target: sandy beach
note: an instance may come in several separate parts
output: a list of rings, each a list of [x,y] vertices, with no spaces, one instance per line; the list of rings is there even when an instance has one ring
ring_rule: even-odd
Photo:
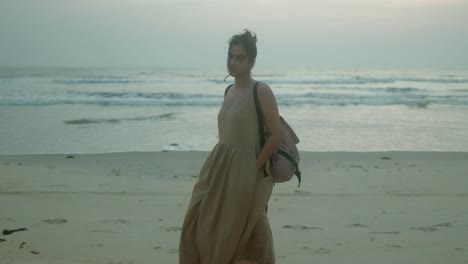
[[[468,153],[458,152],[302,152],[301,168],[303,173],[303,183],[298,189],[296,178],[291,182],[276,185],[269,206],[269,217],[275,241],[277,264],[340,263],[468,263]],[[0,230],[27,229],[6,235],[0,233],[0,264],[13,263],[52,263],[127,264],[148,263],[167,264],[178,263],[178,241],[182,222],[194,182],[208,152],[127,152],[110,154],[62,155],[0,155]]]

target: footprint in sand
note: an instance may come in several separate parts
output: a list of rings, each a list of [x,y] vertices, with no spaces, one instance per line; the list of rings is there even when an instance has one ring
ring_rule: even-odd
[[[323,254],[328,254],[332,252],[333,251],[325,248],[323,248],[322,247],[314,251],[314,253]]]
[[[313,251],[314,253],[321,254],[328,254],[332,252],[333,251],[325,248],[320,247],[320,248]],[[302,250],[311,250],[313,249],[307,246],[305,246],[300,249]]]
[[[105,220],[101,221],[101,223],[108,224],[128,224],[129,222],[127,220],[123,219],[108,219],[110,220]]]
[[[181,231],[181,228],[177,226],[173,227],[161,228],[162,230],[168,232],[172,232]]]
[[[114,176],[120,176],[121,174],[121,170],[119,169],[112,169],[111,172]]]
[[[304,196],[309,196],[313,193],[306,191],[300,190],[296,190],[294,191],[295,195]]]
[[[48,219],[42,220],[42,222],[50,224],[62,224],[68,222],[68,220],[61,218],[56,218],[54,219]]]
[[[170,249],[172,250],[168,250],[167,253],[171,254],[175,254],[178,253],[178,249]]]
[[[400,249],[404,247],[401,246],[396,244],[387,244],[386,246],[390,248]]]
[[[346,241],[342,242],[337,242],[336,245],[341,246],[348,244],[352,244],[351,243],[350,241]]]
[[[432,226],[436,227],[452,227],[452,223],[448,222],[443,223],[434,225]]]
[[[375,234],[400,234],[400,231],[372,231],[374,232],[370,232],[368,233]]]
[[[345,225],[345,227],[355,227],[364,228],[368,227],[367,225],[358,223],[354,223],[356,224]]]
[[[116,231],[103,230],[90,230],[90,232],[97,233],[121,233]]]
[[[443,223],[430,226],[416,227],[411,227],[411,229],[421,230],[422,231],[429,232],[433,232],[438,230],[437,226],[438,227],[452,227],[452,223],[448,222]]]
[[[411,227],[411,229],[421,230],[422,231],[429,232],[433,232],[438,230],[437,228],[429,226],[425,227]]]
[[[281,228],[285,229],[302,230],[324,230],[323,228],[317,227],[309,227],[301,225],[285,225]]]

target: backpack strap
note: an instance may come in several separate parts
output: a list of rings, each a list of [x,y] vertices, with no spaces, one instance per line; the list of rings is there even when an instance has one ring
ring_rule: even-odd
[[[226,87],[224,94],[224,96],[226,96],[228,91],[234,84],[230,84],[228,87]]]
[[[260,137],[260,141],[261,147],[262,149],[265,143],[265,136],[264,123],[264,119],[260,105],[258,97],[258,91],[257,86],[259,82],[256,82],[253,89],[254,96],[254,100],[257,116],[259,129]],[[266,170],[266,163],[263,167],[264,173],[264,177],[265,177],[269,176]]]

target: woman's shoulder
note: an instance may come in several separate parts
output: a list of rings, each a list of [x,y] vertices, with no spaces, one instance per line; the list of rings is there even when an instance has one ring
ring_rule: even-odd
[[[258,81],[257,83],[258,94],[261,95],[266,95],[270,94],[273,95],[273,92],[271,88],[268,83],[267,83],[263,81]]]

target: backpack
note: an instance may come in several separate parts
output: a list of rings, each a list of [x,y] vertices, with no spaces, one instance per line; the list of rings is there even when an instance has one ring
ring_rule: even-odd
[[[299,182],[298,187],[300,187],[301,181],[301,174],[298,165],[300,159],[298,150],[296,146],[299,142],[299,139],[294,131],[284,119],[280,115],[281,129],[281,139],[277,150],[270,156],[270,172],[275,183],[285,182],[291,180],[294,175],[296,175]],[[258,82],[256,82],[254,86],[253,93],[259,128],[261,148],[263,148],[265,141],[265,130],[264,119],[258,98],[257,86]],[[265,177],[269,176],[264,166],[264,173]],[[224,92],[226,96],[228,89],[233,85],[229,85]]]

